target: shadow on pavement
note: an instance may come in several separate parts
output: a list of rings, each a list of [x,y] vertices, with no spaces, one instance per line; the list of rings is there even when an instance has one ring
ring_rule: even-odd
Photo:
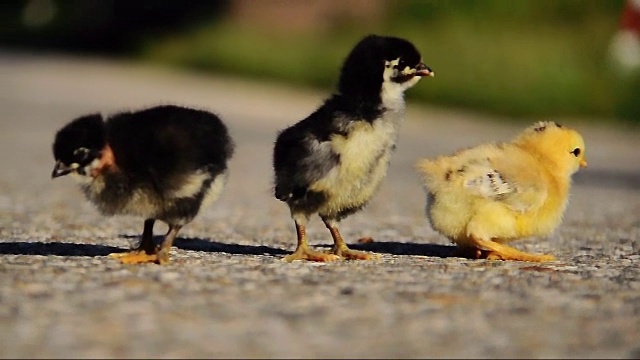
[[[349,248],[356,250],[395,255],[411,255],[428,256],[444,258],[454,257],[457,246],[447,245],[431,244],[404,242],[381,241],[376,241],[368,243],[358,243],[348,244]],[[319,245],[319,246],[328,248],[332,245]]]
[[[23,255],[43,255],[72,256],[85,256],[89,257],[102,256],[106,256],[111,253],[125,251],[117,247],[91,244],[66,243],[58,242],[50,242],[46,243],[40,242],[5,242],[0,244],[0,254]]]
[[[126,252],[130,249],[118,247],[92,244],[66,243],[60,242],[5,242],[0,244],[0,254],[23,255],[32,255],[81,256],[93,257],[98,256],[106,256],[112,253]],[[174,243],[175,247],[185,250],[224,253],[242,255],[262,255],[283,256],[292,252],[285,250],[262,245],[247,245],[231,244],[196,238],[177,238]],[[365,244],[359,243],[348,245],[351,249],[396,255],[412,255],[431,256],[444,258],[454,256],[455,246],[397,242],[374,242]],[[164,236],[154,236],[154,242],[160,244]],[[123,238],[138,239],[138,236],[127,235]],[[317,245],[321,247],[330,248],[332,245]]]
[[[196,238],[177,238],[174,243],[175,247],[185,250],[215,252],[221,252],[230,254],[253,255],[271,255],[276,256],[289,254],[289,252],[284,250],[262,245],[244,245],[223,243]]]
[[[244,255],[270,255],[277,256],[289,254],[289,252],[281,249],[260,245],[244,245],[224,243],[198,238],[187,238],[177,237],[173,244],[174,247],[185,250],[211,252]],[[154,243],[160,245],[164,239],[164,236],[153,236]],[[139,240],[140,236],[125,235],[121,235],[121,237]],[[128,251],[124,249],[120,249],[121,252]]]
[[[457,247],[452,245],[429,244],[405,242],[379,241],[368,243],[359,243],[347,244],[351,249],[394,255],[413,255],[430,256],[443,258],[459,256],[455,254]],[[174,246],[184,250],[214,252],[243,255],[263,255],[282,256],[292,253],[290,251],[263,245],[244,245],[224,243],[198,238],[184,238],[178,237],[174,242]],[[159,245],[164,238],[163,236],[154,236],[154,242]],[[313,246],[323,248],[329,248],[333,245],[326,244]],[[140,237],[127,235],[124,238],[138,238]]]

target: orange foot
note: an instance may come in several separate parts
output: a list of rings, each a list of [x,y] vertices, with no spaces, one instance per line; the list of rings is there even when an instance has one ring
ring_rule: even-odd
[[[484,257],[488,260],[510,260],[517,261],[540,262],[549,262],[557,260],[554,256],[545,254],[532,254],[523,252],[511,253],[504,253],[493,251],[488,251]]]
[[[349,249],[346,245],[341,247],[335,248],[330,252],[340,257],[349,260],[368,260],[379,259],[381,255],[366,252]]]
[[[285,256],[282,260],[286,262],[291,262],[295,260],[303,260],[321,262],[328,262],[338,260],[341,258],[334,254],[321,252],[312,250],[307,247],[298,247],[295,252],[289,255]]]
[[[126,264],[156,263],[158,264],[161,263],[160,259],[156,253],[152,254],[148,254],[143,250],[133,250],[133,251],[121,253],[115,253],[109,254],[109,257],[112,258],[118,259],[121,263]]]
[[[547,262],[556,261],[555,256],[544,254],[532,254],[520,251],[514,248],[504,245],[499,245],[499,249],[493,250],[483,250],[471,247],[458,247],[452,256],[474,259],[498,260],[509,261]]]
[[[477,237],[472,235],[470,239],[472,244],[469,248],[473,249],[480,258],[484,258],[488,260],[510,260],[517,261],[540,262],[545,262],[554,261],[555,257],[543,254],[532,254],[524,252],[504,244],[498,242]]]

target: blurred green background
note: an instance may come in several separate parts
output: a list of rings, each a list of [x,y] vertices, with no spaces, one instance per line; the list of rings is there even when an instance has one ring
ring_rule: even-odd
[[[369,33],[386,34],[404,37],[413,41],[423,54],[425,63],[435,70],[436,76],[428,85],[414,88],[407,95],[414,100],[436,105],[503,115],[512,119],[547,117],[577,117],[597,121],[618,121],[630,124],[640,124],[640,77],[638,72],[622,71],[612,62],[609,50],[612,38],[618,32],[624,0],[455,0],[448,1],[388,0],[228,0],[224,1],[100,0],[4,0],[0,6],[0,46],[7,49],[85,53],[122,57],[179,67],[237,75],[329,90],[334,87],[342,60],[361,37]]]

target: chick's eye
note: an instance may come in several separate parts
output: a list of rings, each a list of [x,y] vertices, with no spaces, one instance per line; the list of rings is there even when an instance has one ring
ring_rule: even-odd
[[[75,157],[82,158],[86,158],[89,153],[89,149],[82,147],[75,150],[74,150],[73,154]]]
[[[575,148],[571,153],[576,157],[580,156],[581,150],[580,148]]]

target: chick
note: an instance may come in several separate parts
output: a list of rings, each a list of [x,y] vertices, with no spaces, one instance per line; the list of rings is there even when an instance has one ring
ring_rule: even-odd
[[[553,256],[524,253],[503,243],[525,237],[549,235],[560,223],[567,204],[571,183],[571,177],[579,168],[587,166],[584,140],[578,132],[551,122],[539,122],[528,128],[509,143],[485,144],[459,151],[450,156],[442,156],[434,160],[422,159],[416,163],[417,170],[423,176],[427,195],[426,213],[431,226],[457,244],[462,252],[477,258],[542,262],[555,260]]]
[[[169,251],[180,229],[194,218],[203,206],[213,201],[221,194],[227,179],[227,162],[232,155],[234,146],[227,129],[218,116],[209,112],[170,105],[166,105],[135,112],[122,112],[104,120],[100,114],[92,114],[75,119],[57,132],[53,146],[53,154],[56,162],[51,178],[72,174],[78,180],[86,198],[95,205],[102,214],[109,215],[124,214],[144,217],[144,228],[141,240],[137,248],[128,253],[111,254],[125,263],[155,262],[163,265],[169,262]],[[169,229],[161,246],[157,248],[153,242],[153,227],[156,219],[168,224]]]
[[[314,112],[304,119],[279,133],[274,147],[273,162],[275,177],[275,197],[288,204],[296,227],[298,244],[294,253],[285,257],[285,262],[300,259],[315,261],[330,261],[342,257],[348,259],[369,259],[372,255],[348,249],[337,227],[339,221],[363,208],[378,188],[386,174],[391,154],[395,146],[399,129],[404,117],[404,91],[415,85],[423,76],[433,76],[433,72],[422,62],[421,55],[412,43],[401,38],[370,35],[361,40],[352,50],[342,66],[337,93],[330,97]],[[311,215],[318,213],[333,238],[334,246],[330,253],[314,251],[308,247],[305,226]]]

